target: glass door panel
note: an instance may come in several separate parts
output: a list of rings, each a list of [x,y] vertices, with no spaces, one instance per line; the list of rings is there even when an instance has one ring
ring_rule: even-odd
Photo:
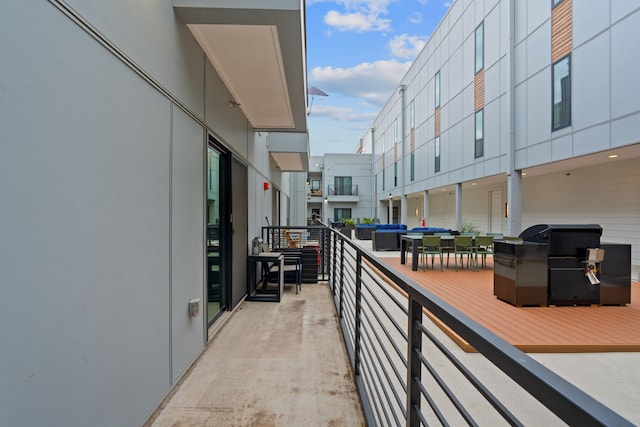
[[[221,312],[225,305],[225,293],[223,284],[223,269],[224,263],[221,262],[224,249],[224,240],[220,229],[222,222],[221,183],[221,176],[223,169],[222,163],[223,157],[221,153],[209,145],[207,157],[207,234],[206,238],[207,248],[207,313],[208,323],[211,324],[214,318]]]

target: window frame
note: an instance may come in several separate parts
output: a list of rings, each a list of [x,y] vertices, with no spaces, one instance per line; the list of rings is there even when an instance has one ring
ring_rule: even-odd
[[[480,109],[475,112],[474,119],[474,158],[476,159],[480,158],[484,156],[484,109]],[[481,118],[480,129],[478,129],[478,116]],[[480,131],[480,138],[478,138],[478,130]]]
[[[415,154],[416,153],[412,152],[410,154],[410,181],[414,181],[415,179]]]
[[[484,22],[483,20],[476,28],[474,32],[474,69],[476,74],[484,69]],[[480,29],[480,50],[481,48],[480,57],[480,61],[481,63],[479,68],[478,66],[478,33]]]
[[[438,70],[435,75],[434,80],[434,104],[435,102],[434,108],[439,108],[441,105],[441,83],[440,70]]]
[[[440,140],[440,136],[436,136],[434,140],[434,172],[438,174],[441,170],[441,153]]]
[[[333,222],[342,222],[346,219],[351,219],[352,217],[352,208],[334,208],[334,212],[333,216],[334,218]],[[348,211],[349,216],[348,217],[343,214],[347,211]],[[338,216],[338,211],[342,215]]]
[[[410,129],[415,129],[415,100],[412,100],[410,104]]]
[[[552,132],[571,126],[572,120],[572,96],[571,61],[571,53],[569,53],[552,64],[551,70],[552,72],[551,91],[552,89],[551,98],[551,112]],[[566,60],[567,62],[567,67],[568,71],[567,73],[568,83],[567,100],[562,99],[562,102],[567,102],[568,106],[568,122],[557,125],[555,120],[556,114],[555,104],[556,84],[556,66]]]

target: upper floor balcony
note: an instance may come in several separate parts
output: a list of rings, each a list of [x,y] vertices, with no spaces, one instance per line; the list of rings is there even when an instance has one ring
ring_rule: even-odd
[[[554,372],[466,315],[416,281],[436,282],[459,299],[473,299],[468,292],[492,275],[469,270],[412,270],[398,264],[399,253],[386,260],[376,257],[365,241],[354,241],[321,225],[308,227],[264,227],[262,236],[271,251],[295,251],[301,248],[317,248],[317,257],[312,261],[317,273],[317,283],[303,284],[301,293],[295,293],[295,285],[287,285],[281,303],[244,301],[227,319],[210,342],[209,347],[148,425],[159,426],[181,424],[252,425],[256,424],[287,425],[395,426],[446,425],[632,425],[640,420],[634,397],[638,357],[620,358],[604,353],[585,359],[575,354],[556,354],[542,361],[557,368]],[[551,308],[514,308],[531,318],[531,311]],[[300,236],[293,247],[287,243],[286,235]],[[587,388],[590,395],[564,378],[569,378]],[[559,308],[565,315],[574,316],[577,310]],[[516,323],[513,317],[506,317],[502,323]],[[576,321],[564,318],[565,325]],[[493,262],[487,260],[487,271]]]
[[[344,185],[340,186],[332,185],[328,185],[327,196],[327,202],[359,202],[359,192],[358,185]]]

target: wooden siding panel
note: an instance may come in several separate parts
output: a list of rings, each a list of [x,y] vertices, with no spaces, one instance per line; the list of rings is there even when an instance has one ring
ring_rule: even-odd
[[[410,138],[410,152],[412,152],[412,154],[415,150],[415,129],[411,129]]]
[[[564,0],[553,9],[552,14],[552,63],[554,63],[571,52],[572,48],[572,0]]]
[[[478,111],[484,108],[484,70],[480,70],[475,76],[474,83],[474,111]]]
[[[435,108],[435,120],[434,133],[434,137],[436,137],[440,136],[441,131],[440,116],[440,107]]]

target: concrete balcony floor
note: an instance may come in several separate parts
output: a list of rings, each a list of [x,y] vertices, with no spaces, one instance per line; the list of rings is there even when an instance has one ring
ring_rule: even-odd
[[[244,301],[218,330],[203,353],[163,405],[145,425],[154,426],[364,426],[365,420],[336,315],[327,283],[303,284],[302,293],[295,294],[293,285],[287,285],[281,303]]]

